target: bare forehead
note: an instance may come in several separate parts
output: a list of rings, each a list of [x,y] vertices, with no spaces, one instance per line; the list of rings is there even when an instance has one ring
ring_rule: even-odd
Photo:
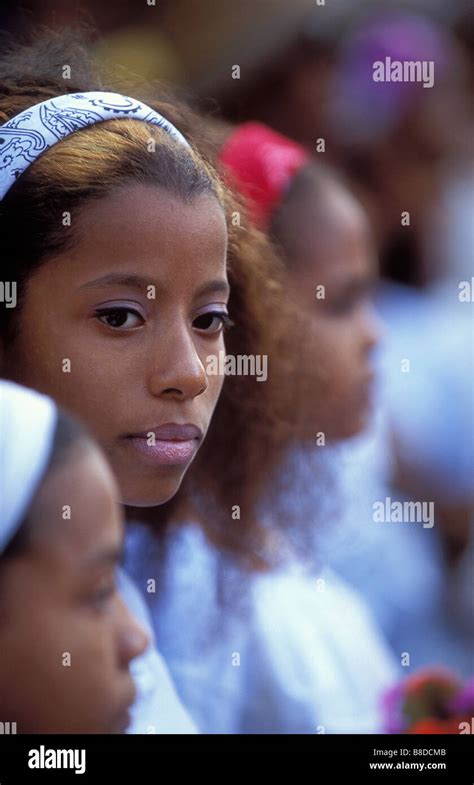
[[[337,225],[361,232],[368,231],[368,218],[362,205],[350,191],[341,183],[328,179],[319,184],[319,194],[309,191],[304,201],[308,212],[312,217],[325,225],[329,222],[332,225]]]
[[[186,201],[158,187],[133,184],[85,206],[79,216],[78,234],[82,247],[91,246],[91,250],[98,249],[103,253],[112,246],[116,256],[136,250],[151,250],[158,247],[166,251],[175,249],[178,244],[206,243],[209,247],[227,240],[226,220],[223,209],[215,196],[209,193],[202,193]]]
[[[127,183],[96,200],[91,200],[85,204],[81,212],[83,216],[87,217],[91,224],[105,213],[109,214],[110,218],[126,216],[128,220],[140,225],[140,219],[145,217],[149,220],[158,210],[169,218],[175,215],[184,213],[189,216],[204,211],[214,211],[223,215],[223,209],[216,195],[210,191],[205,191],[192,195],[186,199],[159,185],[131,181]]]
[[[36,283],[50,290],[52,277],[65,290],[79,289],[91,282],[104,277],[106,284],[122,283],[126,286],[147,283],[166,283],[172,285],[182,273],[190,283],[197,286],[217,277],[225,278],[227,247],[227,231],[225,215],[217,199],[211,195],[201,194],[187,203],[158,188],[134,185],[97,200],[90,200],[77,216],[72,216],[72,236],[67,248],[49,259],[39,272]]]
[[[290,244],[304,252],[309,250],[317,254],[347,252],[348,246],[355,246],[364,247],[368,252],[371,245],[371,234],[367,217],[362,207],[351,194],[343,189],[329,187],[325,193],[316,200],[308,198],[301,203],[298,209],[293,210],[292,215],[287,224],[287,230],[290,234],[289,239]]]

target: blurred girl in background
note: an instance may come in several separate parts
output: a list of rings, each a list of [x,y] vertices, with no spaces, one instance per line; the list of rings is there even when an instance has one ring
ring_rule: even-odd
[[[337,440],[362,431],[363,419],[351,430],[346,421],[363,411],[369,429],[346,444],[333,445],[325,455],[326,462],[336,460],[340,508],[332,530],[317,529],[317,552],[364,595],[398,658],[410,654],[409,668],[440,662],[466,676],[472,673],[472,611],[469,607],[468,566],[472,548],[472,456],[472,419],[467,402],[473,385],[461,370],[472,343],[463,320],[468,318],[455,303],[456,286],[444,287],[445,307],[422,307],[419,295],[396,294],[412,308],[409,323],[379,294],[383,313],[389,312],[392,331],[377,362],[379,375],[371,418],[366,406],[361,409],[356,379],[365,373],[368,380],[373,374],[371,356],[374,345],[367,309],[371,270],[365,264],[366,278],[350,281],[351,260],[359,259],[359,275],[364,269],[363,259],[374,258],[364,218],[335,208],[333,199],[322,199],[324,181],[328,194],[343,193],[333,178],[310,162],[306,151],[263,126],[250,122],[228,135],[220,157],[251,204],[255,221],[268,230],[281,249],[288,268],[289,286],[315,326],[315,341],[324,334],[328,355],[323,363],[333,413],[328,420],[337,424],[326,432]],[[435,516],[426,526],[416,522],[374,524],[374,502],[410,499],[432,500]],[[431,335],[437,352],[430,359],[423,336]],[[410,357],[411,374],[399,373],[403,357]],[[323,299],[317,297],[321,283],[325,285]],[[339,286],[343,297],[332,299]],[[303,502],[294,495],[295,504],[303,508]],[[456,399],[456,408],[447,402]],[[436,320],[443,313],[441,326]]]

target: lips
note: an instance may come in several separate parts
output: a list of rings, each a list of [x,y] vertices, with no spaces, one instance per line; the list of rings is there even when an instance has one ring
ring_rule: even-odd
[[[175,465],[186,464],[193,458],[203,434],[197,426],[190,424],[183,424],[169,423],[159,426],[153,427],[148,430],[126,436],[127,443],[138,453],[154,464],[163,465]]]
[[[132,435],[132,437],[143,438],[148,438],[152,432],[157,440],[174,441],[188,441],[194,439],[200,439],[202,436],[202,431],[196,426],[189,424],[182,425],[170,423],[151,428],[146,431]]]

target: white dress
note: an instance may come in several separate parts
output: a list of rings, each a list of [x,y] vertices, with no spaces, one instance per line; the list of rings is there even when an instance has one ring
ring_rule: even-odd
[[[119,579],[120,592],[128,608],[147,630],[152,638],[150,645],[144,654],[132,661],[131,670],[137,689],[137,695],[131,710],[131,722],[127,730],[128,734],[182,734],[197,733],[196,728],[179,699],[165,663],[155,646],[150,617],[143,599],[131,580],[124,572],[120,570]]]
[[[157,639],[180,696],[201,731],[208,733],[372,733],[381,731],[380,700],[382,693],[400,677],[363,603],[333,572],[321,573],[318,578],[310,578],[296,567],[256,576],[241,572],[232,561],[208,545],[198,526],[187,525],[175,531],[165,553],[159,540],[145,527],[133,526],[128,530],[126,566],[147,599]]]

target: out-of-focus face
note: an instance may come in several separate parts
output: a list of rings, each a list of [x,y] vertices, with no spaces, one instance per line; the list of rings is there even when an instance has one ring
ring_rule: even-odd
[[[74,220],[79,240],[71,250],[45,262],[29,279],[22,311],[20,333],[6,360],[9,377],[47,394],[85,421],[105,452],[117,478],[123,503],[135,506],[152,506],[166,502],[175,494],[206,433],[221,390],[223,377],[206,373],[207,358],[224,350],[223,325],[227,317],[228,284],[226,274],[227,229],[222,209],[213,195],[202,195],[186,203],[155,187],[134,184],[86,207]]]
[[[84,444],[72,449],[63,465],[55,469],[47,476],[34,501],[31,510],[31,536],[25,548],[2,562],[0,576],[0,700],[2,719],[16,721],[19,733],[118,733],[124,731],[129,721],[128,710],[134,696],[134,686],[129,669],[131,660],[143,652],[148,644],[147,635],[125,608],[116,588],[115,574],[123,543],[123,523],[119,506],[116,501],[117,488],[105,460],[96,448]],[[71,519],[62,517],[63,505],[70,505]]]
[[[365,426],[370,411],[374,372],[372,365],[372,353],[378,339],[378,326],[369,300],[376,275],[376,262],[367,221],[358,203],[340,187],[327,184],[325,193],[316,200],[305,198],[291,213],[292,248],[293,260],[289,265],[288,281],[289,289],[303,313],[307,315],[307,327],[310,333],[311,357],[302,357],[302,362],[320,364],[324,401],[308,400],[308,438],[314,438],[312,409],[317,410],[321,428],[329,439],[345,438],[355,434]]]

